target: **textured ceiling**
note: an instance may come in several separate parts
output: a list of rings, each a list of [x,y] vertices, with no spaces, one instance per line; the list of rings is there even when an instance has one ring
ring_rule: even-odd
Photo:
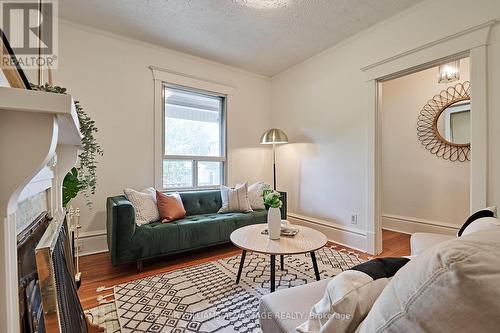
[[[421,1],[419,0],[60,0],[60,15],[64,19],[205,58],[267,76],[273,76],[330,47],[366,28],[403,10]]]

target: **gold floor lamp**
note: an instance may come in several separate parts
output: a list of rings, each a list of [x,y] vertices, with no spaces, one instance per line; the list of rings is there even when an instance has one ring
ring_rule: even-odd
[[[286,134],[281,129],[273,128],[268,130],[261,136],[260,143],[263,144],[272,144],[273,152],[273,189],[276,190],[276,157],[275,146],[278,144],[284,144],[288,143],[288,138]]]

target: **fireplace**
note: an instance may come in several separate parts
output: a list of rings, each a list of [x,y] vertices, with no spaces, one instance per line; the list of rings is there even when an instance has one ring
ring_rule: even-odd
[[[17,333],[38,326],[41,333],[47,325],[41,325],[45,318],[37,303],[38,288],[43,296],[44,288],[41,278],[37,285],[36,276],[41,277],[39,269],[34,275],[33,255],[33,247],[44,239],[47,231],[55,224],[60,225],[65,220],[65,212],[62,202],[62,182],[66,174],[76,163],[81,140],[77,113],[71,96],[37,91],[0,87],[0,182],[1,186],[0,197],[0,272],[0,332]],[[46,195],[46,214],[40,219],[27,213],[34,204],[30,201],[40,195]],[[18,221],[25,221],[19,228],[15,228]],[[28,202],[28,209],[23,208],[23,202]],[[29,321],[27,314],[33,315]]]

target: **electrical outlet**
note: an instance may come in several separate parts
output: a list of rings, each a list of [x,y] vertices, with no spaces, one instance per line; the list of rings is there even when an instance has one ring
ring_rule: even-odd
[[[351,224],[357,224],[358,215],[355,213],[351,213]]]

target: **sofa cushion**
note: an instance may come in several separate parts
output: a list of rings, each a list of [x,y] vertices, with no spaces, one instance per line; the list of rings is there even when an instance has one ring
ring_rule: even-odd
[[[496,332],[500,326],[500,283],[500,230],[489,230],[474,233],[440,243],[416,257],[398,271],[376,301],[367,317],[358,328],[358,333],[378,332]]]
[[[411,255],[415,256],[420,254],[429,248],[441,242],[456,238],[455,236],[446,235],[442,234],[426,233],[413,233],[410,239]]]
[[[214,213],[218,212],[222,205],[220,190],[207,190],[205,191],[197,191],[179,192],[186,211],[186,216]]]
[[[310,310],[323,296],[326,288],[331,279],[326,279],[296,287],[279,290],[273,293],[263,296],[260,301],[259,308],[259,319],[262,332],[296,332],[296,327],[308,319]]]
[[[221,214],[215,213],[186,216],[186,218],[166,223],[162,223],[158,221],[137,227],[133,237],[133,241],[128,249],[123,249],[127,256],[135,255],[140,258],[150,258],[165,253],[197,248],[217,243],[228,242],[231,232],[242,226],[259,223],[265,223],[267,219],[267,210],[262,210],[249,213],[233,213]]]
[[[138,258],[150,258],[162,253],[166,253],[178,250],[179,240],[179,229],[175,224],[175,222],[169,223],[161,223],[159,220],[136,228],[132,241],[127,243],[127,248],[122,248],[120,254],[122,262],[134,261]]]

